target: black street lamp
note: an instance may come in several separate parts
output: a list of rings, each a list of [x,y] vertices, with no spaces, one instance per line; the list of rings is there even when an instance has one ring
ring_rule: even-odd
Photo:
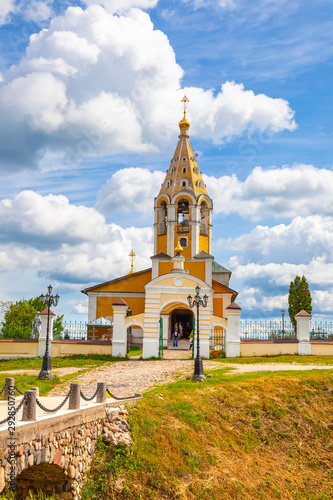
[[[281,311],[282,317],[282,332],[284,336],[284,318],[285,310],[282,309]]]
[[[195,305],[197,308],[197,319],[196,323],[197,337],[197,353],[195,361],[194,370],[194,374],[191,380],[198,381],[202,381],[207,380],[203,372],[203,365],[202,360],[200,357],[199,329],[199,306],[206,307],[208,302],[208,297],[206,293],[202,299],[199,294],[200,290],[199,286],[195,287],[196,295],[193,300],[190,294],[187,298],[190,307],[193,308]]]
[[[42,294],[40,297],[41,302],[47,305],[48,310],[47,321],[47,329],[46,340],[45,355],[44,353],[42,368],[40,372],[38,378],[41,380],[50,379],[54,378],[51,369],[51,360],[49,350],[49,332],[50,310],[51,305],[57,306],[60,298],[58,294],[54,296],[51,296],[53,288],[50,284],[47,289],[48,293],[45,295]]]

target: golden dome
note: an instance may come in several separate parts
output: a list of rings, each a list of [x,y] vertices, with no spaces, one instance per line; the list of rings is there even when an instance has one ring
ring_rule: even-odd
[[[185,113],[184,111],[184,116],[182,120],[179,123],[180,130],[182,128],[187,128],[187,130],[190,126],[190,123],[187,119],[185,115]]]

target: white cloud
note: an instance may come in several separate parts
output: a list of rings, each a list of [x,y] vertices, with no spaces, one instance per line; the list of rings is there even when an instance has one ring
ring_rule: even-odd
[[[132,8],[139,8],[144,10],[152,8],[156,6],[159,0],[82,0],[87,5],[95,4],[100,5],[106,8],[109,12],[114,13],[122,13],[126,12]]]
[[[155,29],[148,14],[138,9],[132,9],[125,15],[114,15],[97,5],[91,5],[84,10],[78,7],[70,7],[63,15],[52,19],[49,28],[31,36],[25,55],[17,66],[12,66],[4,75],[0,87],[0,161],[4,169],[35,167],[45,152],[62,153],[68,161],[80,161],[84,158],[126,152],[151,152],[165,147],[177,131],[177,123],[181,115],[179,102],[185,90],[191,100],[192,133],[217,143],[229,140],[238,135],[255,130],[276,132],[295,129],[293,113],[285,99],[276,99],[244,89],[243,85],[229,82],[223,84],[218,94],[195,87],[181,89],[183,70],[176,62],[175,54],[165,34]],[[17,140],[25,144],[24,150],[17,150]]]
[[[98,207],[106,214],[111,214],[114,212],[130,212],[151,213],[153,209],[153,200],[159,191],[165,176],[164,172],[158,171],[150,172],[149,170],[141,168],[126,168],[116,172],[107,182],[98,193]]]
[[[51,18],[54,12],[52,7],[53,3],[53,0],[29,0],[23,7],[24,16],[27,20],[32,21],[38,23],[45,21]]]
[[[244,181],[240,181],[235,174],[222,176],[218,178],[211,176],[203,175],[210,196],[214,199],[214,213],[237,213],[244,217],[249,217],[253,219],[259,219],[266,216],[283,217],[295,217],[296,215],[325,214],[329,215],[333,213],[333,200],[331,195],[333,187],[333,171],[325,169],[318,169],[311,165],[297,164],[290,167],[272,168],[265,170],[257,166]]]
[[[0,25],[7,23],[10,19],[10,14],[16,11],[17,10],[17,6],[15,4],[15,0],[1,0],[0,7]]]
[[[149,256],[152,255],[152,229],[130,227],[125,229],[114,223],[107,224],[103,216],[93,208],[72,205],[65,196],[48,195],[44,197],[31,191],[25,191],[16,196],[13,200],[3,200],[0,204],[0,237],[1,273],[33,270],[40,275],[66,283],[88,283],[92,281],[105,281],[128,271],[130,267],[128,255],[133,247],[137,255],[135,268],[140,269],[151,266]]]

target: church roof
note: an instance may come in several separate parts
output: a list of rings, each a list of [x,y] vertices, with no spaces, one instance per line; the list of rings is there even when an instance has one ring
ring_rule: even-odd
[[[180,132],[178,143],[165,178],[158,195],[165,194],[169,195],[171,199],[179,193],[189,193],[197,199],[200,195],[204,195],[209,200],[212,206],[212,201],[209,197],[197,163],[197,156],[190,145],[188,131],[190,124],[186,117],[186,109],[185,107],[183,119],[179,122]]]
[[[152,259],[171,259],[172,257],[163,252],[159,252],[161,253],[155,255],[150,258]]]
[[[231,275],[231,271],[226,268],[223,266],[214,261],[213,260],[212,269],[212,273],[230,273]]]
[[[200,251],[199,253],[194,256],[194,258],[200,259],[213,258],[214,258],[213,256],[208,253],[204,251]]]
[[[130,279],[135,277],[143,273],[146,273],[147,271],[151,271],[151,267],[143,270],[131,273],[132,274],[122,276],[106,282],[100,283],[96,285],[87,288],[83,290],[80,291],[85,294],[86,294],[91,291],[102,286],[105,286],[116,282],[125,279]]]

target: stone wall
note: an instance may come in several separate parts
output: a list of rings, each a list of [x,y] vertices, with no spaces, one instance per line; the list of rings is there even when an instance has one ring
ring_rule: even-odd
[[[56,426],[50,425],[50,432],[40,432],[36,429],[26,433],[26,440],[23,433],[18,439],[19,443],[16,450],[16,482],[20,499],[25,499],[30,493],[36,493],[38,488],[47,493],[55,492],[60,500],[79,500],[84,478],[84,473],[89,469],[95,449],[98,437],[101,436],[105,443],[111,446],[116,446],[120,443],[130,446],[131,438],[125,406],[114,408],[105,406],[104,416],[92,415],[92,419],[83,421],[78,425],[70,426],[65,430],[57,432]],[[6,448],[0,451],[1,462],[0,473],[0,491],[2,491],[9,476],[10,465],[7,460],[10,449]],[[31,440],[32,434],[35,434],[35,438]]]

